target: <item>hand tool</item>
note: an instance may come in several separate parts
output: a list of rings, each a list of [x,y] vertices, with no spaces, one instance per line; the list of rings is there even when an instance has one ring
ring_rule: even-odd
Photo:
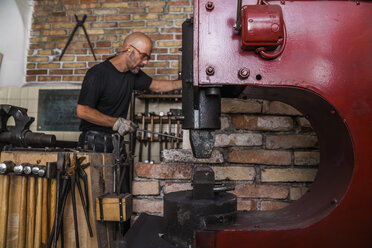
[[[180,137],[180,119],[176,117],[177,128],[176,129],[176,136],[179,137]],[[178,150],[180,143],[180,139],[177,139],[176,142],[176,147]]]
[[[51,183],[50,190],[49,198],[50,200],[50,218],[54,217],[56,213],[56,205],[57,187],[57,180],[55,179],[51,179],[50,185]],[[51,237],[52,236],[51,229],[52,231],[54,221],[50,221],[50,224],[48,229],[49,231],[49,233],[48,238],[50,234]]]
[[[30,175],[32,171],[32,165],[31,165],[27,163],[26,163],[24,164],[23,165],[23,173],[26,175]]]
[[[148,143],[147,158],[150,162],[151,158],[151,146],[153,139],[153,134],[150,132],[153,132],[154,120],[154,112],[150,112],[149,114],[150,118],[150,129],[151,131],[147,133],[150,137],[148,137]]]
[[[5,174],[11,172],[13,172],[15,165],[12,161],[5,161],[1,163],[0,164],[0,174]]]
[[[44,177],[45,173],[45,169],[43,168],[39,168],[39,170],[37,174],[39,177]]]
[[[97,60],[91,43],[87,32],[85,28],[84,23],[87,17],[87,15],[84,15],[82,20],[79,20],[76,14],[75,16],[76,22],[77,22],[66,44],[59,58],[60,61],[62,58],[74,35],[78,28],[78,27],[82,27],[83,30],[86,38],[88,42],[90,48],[95,60]]]
[[[41,246],[44,247],[47,245],[48,235],[48,191],[49,185],[47,177],[42,179],[43,184],[43,188],[42,205],[42,231],[41,242]]]
[[[21,177],[21,191],[20,204],[19,202],[20,208],[19,221],[18,236],[17,247],[21,248],[25,248],[26,234],[26,227],[27,221],[26,223],[27,209],[27,189],[28,177]]]
[[[164,139],[165,143],[165,149],[168,149],[168,138],[167,138]],[[166,137],[167,137],[169,136],[168,135],[166,131],[164,134],[167,135]]]
[[[175,144],[175,139],[173,138],[171,138],[171,149],[174,149],[175,147],[174,142]],[[175,136],[175,133],[171,133],[172,136]]]
[[[78,173],[80,177],[83,181],[85,194],[86,206],[87,211],[89,214],[89,196],[88,185],[88,181],[86,172],[85,172],[83,167],[79,161]],[[88,164],[87,164],[88,166],[90,165]]]
[[[35,223],[34,242],[33,247],[35,247],[36,248],[41,246],[41,242],[42,230],[41,232],[42,226],[42,199],[43,193],[42,195],[43,190],[43,186],[42,177],[41,179],[40,177],[36,179],[37,183],[37,190],[36,201],[36,205],[35,210],[36,208]]]
[[[169,135],[172,135],[172,120],[171,118],[173,114],[172,112],[167,112],[168,120],[168,131]],[[168,140],[172,143],[173,142],[173,138],[170,137]]]
[[[164,114],[163,112],[159,112],[159,133],[162,133],[163,131],[163,118]],[[163,136],[158,134],[159,148],[159,158],[161,158],[161,153],[163,149]]]
[[[48,241],[48,246],[46,247],[50,248],[53,242],[54,245],[52,246],[55,248],[57,247],[57,239],[58,239],[56,230],[57,230],[59,215],[60,194],[60,187],[61,181],[60,183],[61,177],[61,171],[59,170],[57,170],[56,175],[56,184],[55,211],[54,209],[55,215],[53,216],[55,216],[51,233]]]
[[[116,133],[112,135],[113,149],[114,158],[113,177],[113,192],[119,194],[120,189],[118,187],[118,180],[120,179],[121,173],[121,159],[120,155],[121,151],[121,146],[120,142],[121,138],[119,134],[117,133]]]
[[[145,138],[145,133],[143,132],[140,137],[140,141],[139,154],[138,161],[141,162],[143,158],[142,158],[144,142]],[[143,113],[141,113],[142,116],[141,125],[143,131],[145,128],[145,114]]]
[[[4,175],[0,177],[2,182],[1,189],[2,192],[1,197],[1,204],[2,206],[0,210],[0,248],[4,248],[6,247],[7,237],[7,232],[8,212],[9,194],[9,190],[10,178],[8,175]]]
[[[23,172],[23,165],[21,164],[17,165],[16,165],[13,170],[16,175],[21,175]]]
[[[149,133],[155,134],[157,135],[171,138],[176,139],[183,140],[183,138],[182,137],[178,137],[174,135],[169,135],[167,132],[163,133],[158,132],[154,131],[146,130],[138,128],[136,129],[138,132]]]
[[[83,193],[80,182],[78,173],[76,173],[77,178],[76,179],[76,184],[78,189],[82,204],[84,213],[88,228],[90,236],[91,237],[93,237],[93,233],[89,218],[88,206],[85,201],[84,198]],[[86,195],[86,198],[88,198],[88,195]]]
[[[82,165],[80,164],[84,159],[84,157],[77,158],[77,153],[72,154],[72,160],[69,153],[65,153],[62,157],[60,154],[57,163],[57,186],[56,209],[56,213],[51,235],[48,241],[48,247],[51,247],[53,242],[55,248],[56,247],[59,235],[61,234],[61,245],[63,248],[63,215],[68,195],[71,192],[72,203],[75,234],[75,246],[80,248],[79,239],[77,211],[75,189],[75,184],[77,185],[79,194],[83,207],[84,212],[90,235],[93,236],[93,232],[89,220],[89,207],[88,209],[89,200],[87,178],[86,174],[84,170],[90,164]],[[84,197],[80,182],[80,177],[83,181],[86,195]],[[60,190],[60,178],[62,178],[62,190]]]
[[[76,167],[76,156],[73,156],[70,166],[70,167],[67,173],[68,173],[70,181],[71,187],[71,195],[72,199],[73,213],[75,237],[75,244],[76,248],[78,248],[80,247],[79,243],[78,224],[77,214],[76,201],[75,191]]]
[[[29,248],[33,248],[34,243],[35,229],[35,213],[36,207],[35,186],[35,182],[36,178],[34,177],[29,177],[28,182],[28,196],[27,217],[27,226],[26,247]]]

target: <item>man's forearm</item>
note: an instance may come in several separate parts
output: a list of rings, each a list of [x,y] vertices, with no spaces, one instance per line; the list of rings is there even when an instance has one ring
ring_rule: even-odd
[[[97,110],[88,106],[78,104],[77,107],[77,115],[79,118],[89,122],[100,126],[111,127],[113,126],[118,118],[109,116],[104,114]]]
[[[153,80],[151,84],[149,89],[152,91],[157,92],[166,92],[174,90],[182,89],[182,81],[180,80],[169,81],[167,80]]]

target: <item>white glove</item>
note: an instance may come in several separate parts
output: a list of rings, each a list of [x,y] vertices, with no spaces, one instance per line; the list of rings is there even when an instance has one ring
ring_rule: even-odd
[[[132,121],[124,119],[125,118],[119,117],[115,123],[113,127],[113,130],[118,132],[121,136],[123,136],[129,132],[135,132],[137,127]]]

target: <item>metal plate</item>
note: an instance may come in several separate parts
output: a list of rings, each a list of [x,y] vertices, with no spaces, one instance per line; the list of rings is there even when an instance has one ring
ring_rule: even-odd
[[[76,111],[77,100],[78,100],[80,89],[66,89],[50,90],[39,90],[38,114],[37,123],[37,130],[48,131],[79,131],[80,120],[77,116]]]

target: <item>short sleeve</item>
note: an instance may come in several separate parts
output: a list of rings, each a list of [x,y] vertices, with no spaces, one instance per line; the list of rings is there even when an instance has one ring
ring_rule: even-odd
[[[141,70],[135,75],[135,79],[134,88],[136,90],[148,90],[152,82],[152,78],[146,74],[146,73]]]
[[[88,71],[83,81],[78,101],[78,104],[82,105],[86,105],[92,107],[92,108],[96,108],[96,106],[99,100],[100,94],[100,82],[99,84],[100,79],[97,75],[97,74],[91,71]]]

